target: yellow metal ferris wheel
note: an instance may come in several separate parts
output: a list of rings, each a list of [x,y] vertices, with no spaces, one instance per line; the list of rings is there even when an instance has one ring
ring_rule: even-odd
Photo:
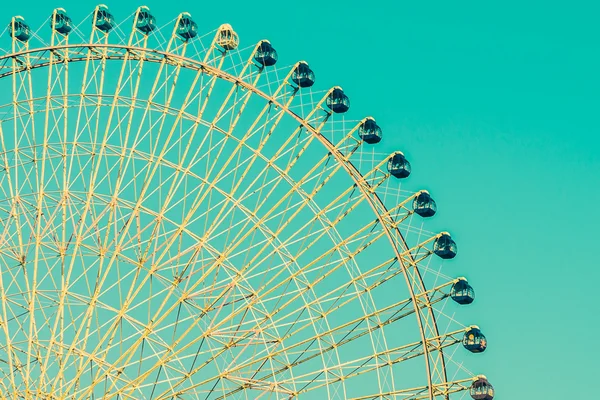
[[[483,375],[474,375],[462,366],[461,354],[484,352],[488,342],[478,326],[460,324],[445,310],[472,303],[475,292],[465,278],[451,278],[440,272],[443,263],[457,255],[457,246],[448,232],[432,233],[423,229],[422,219],[436,214],[436,204],[428,191],[402,189],[401,183],[412,171],[404,153],[378,154],[373,147],[382,139],[382,130],[374,118],[348,119],[350,100],[342,88],[316,89],[315,74],[306,61],[281,67],[274,47],[267,39],[241,50],[237,33],[226,23],[203,37],[189,12],[160,27],[148,7],[139,7],[131,17],[118,22],[105,5],[98,5],[87,19],[75,24],[63,9],[54,10],[48,23],[33,31],[23,17],[13,17],[2,36],[12,40],[0,53],[0,389],[1,398],[40,399],[461,399],[492,400],[495,390]]]

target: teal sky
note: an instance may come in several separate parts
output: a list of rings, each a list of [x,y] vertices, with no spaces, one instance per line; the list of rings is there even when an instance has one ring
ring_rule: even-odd
[[[150,0],[145,2],[159,19],[159,25],[188,10],[198,22],[200,32],[209,31],[228,21],[240,35],[243,48],[267,37],[287,65],[302,59],[308,61],[316,74],[319,88],[341,85],[352,100],[352,117],[374,116],[385,132],[379,151],[403,150],[414,166],[409,187],[430,189],[438,204],[439,214],[426,224],[428,230],[449,230],[461,248],[458,258],[445,266],[447,275],[467,276],[477,291],[477,301],[471,309],[472,322],[483,328],[491,347],[476,359],[465,356],[468,369],[486,374],[497,390],[499,399],[566,399],[579,397],[595,382],[599,352],[594,342],[600,327],[598,315],[600,274],[597,261],[600,191],[600,100],[600,55],[598,19],[600,8],[597,2],[497,1],[428,2],[378,1],[212,1]],[[33,1],[3,3],[3,18],[7,23],[12,15],[21,14],[34,26],[39,26],[55,7],[65,7],[75,21],[83,19],[97,2],[87,0]],[[143,2],[106,1],[117,19],[127,17]]]

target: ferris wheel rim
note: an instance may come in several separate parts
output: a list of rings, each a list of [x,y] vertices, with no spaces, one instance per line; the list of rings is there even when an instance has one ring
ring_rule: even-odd
[[[410,283],[406,272],[408,268],[404,263],[412,261],[406,259],[399,250],[398,245],[408,251],[409,248],[402,234],[391,218],[385,219],[387,209],[379,195],[364,178],[363,174],[357,169],[355,165],[348,161],[335,145],[305,119],[298,115],[287,106],[255,86],[229,73],[209,65],[202,61],[161,50],[144,47],[114,44],[87,43],[52,46],[28,49],[1,56],[0,61],[38,52],[45,52],[64,49],[78,48],[91,50],[93,48],[126,50],[125,54],[121,56],[98,54],[98,58],[88,56],[74,59],[59,58],[53,62],[37,64],[21,70],[16,70],[0,75],[0,79],[4,77],[37,68],[43,68],[49,65],[70,62],[86,61],[92,59],[123,60],[131,56],[132,52],[140,51],[142,55],[137,54],[128,59],[143,59],[150,62],[160,63],[160,59],[146,58],[146,53],[162,56],[162,60],[167,63],[175,63],[185,69],[199,70],[239,86],[278,106],[299,123],[319,141],[343,167],[350,178],[354,181],[380,222],[400,264],[416,313],[422,340],[428,377],[429,396],[435,396],[429,357],[430,350],[427,344],[430,339],[426,336],[426,332],[421,318],[419,302],[424,302],[417,297],[422,294],[427,299],[425,304],[429,304],[428,294],[419,269],[414,265],[416,273],[423,288],[423,293],[416,294]],[[444,383],[447,382],[446,370],[443,352],[439,348],[441,359]],[[434,312],[429,308],[436,334],[439,335],[438,326]],[[399,244],[393,233],[395,231],[400,239]],[[412,259],[412,253],[407,255]]]

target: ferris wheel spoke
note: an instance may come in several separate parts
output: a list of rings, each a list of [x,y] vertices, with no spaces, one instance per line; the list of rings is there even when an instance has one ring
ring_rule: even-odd
[[[3,332],[5,336],[5,347],[8,360],[7,364],[10,371],[10,382],[13,392],[17,392],[17,386],[15,380],[15,376],[14,372],[16,367],[14,358],[18,359],[14,354],[11,333],[9,330],[9,313],[7,309],[7,298],[4,280],[3,277],[4,273],[0,273],[0,296],[2,300],[2,318],[1,320]],[[25,380],[22,372],[19,367],[17,371],[21,372],[21,380]],[[12,314],[12,308],[10,310]]]
[[[340,366],[343,372],[343,375],[331,377],[335,380],[348,380],[366,374],[375,370],[389,365],[389,363],[395,364],[406,361],[421,356],[425,353],[423,349],[423,342],[417,342],[390,349],[385,352],[378,353],[353,360]],[[457,336],[465,332],[462,330],[446,334],[437,338],[429,338],[436,341],[435,348],[440,349],[456,345],[463,339]],[[332,382],[325,380],[302,390],[307,392],[331,385]],[[308,373],[303,376],[296,376],[300,380],[322,375],[326,370],[319,370]],[[295,362],[299,364],[305,362],[319,354],[314,354]],[[426,346],[431,346],[428,340]]]
[[[61,111],[58,119],[53,111],[52,98],[55,96],[62,100],[64,105],[67,105],[68,81],[68,69],[66,63],[56,62],[54,54],[50,54],[48,84],[46,99],[46,119],[44,125],[44,137],[41,173],[40,178],[40,186],[37,192],[38,200],[37,211],[38,209],[37,222],[36,247],[34,267],[38,271],[40,252],[43,239],[51,228],[54,241],[59,240],[53,223],[58,213],[51,214],[49,219],[41,223],[44,218],[43,210],[50,209],[47,203],[49,199],[46,190],[55,188],[51,185],[55,183],[57,188],[61,187],[58,178],[57,170],[63,163],[63,171],[66,171],[66,162],[58,162],[56,168],[52,164],[49,142],[60,134],[60,120],[65,119],[62,128],[63,139],[66,139],[68,130],[67,123],[67,108]],[[46,385],[46,375],[49,359],[56,336],[56,322],[60,320],[59,311],[52,313],[56,316],[54,326],[50,325],[49,318],[44,318],[50,333],[51,338],[45,357],[39,356],[37,360],[40,366],[40,375],[38,381],[38,391]],[[42,285],[45,278],[50,277],[54,290],[61,290],[55,280],[50,267],[44,259],[47,266],[47,273],[39,284]],[[53,30],[52,42],[67,42],[66,37],[62,38]],[[46,178],[45,171],[46,167],[51,170],[50,174],[54,179],[54,183]],[[52,73],[56,67],[57,81],[52,85]],[[60,255],[61,245],[57,241],[54,250]],[[50,124],[49,115],[53,116],[54,121]],[[56,142],[61,143],[61,137]],[[46,163],[47,157],[49,161],[47,167]],[[55,211],[61,209],[56,206]],[[60,58],[60,53],[55,56]]]
[[[29,58],[27,54],[25,57],[14,57],[12,60],[12,73],[13,105],[13,130],[14,136],[11,144],[13,148],[14,157],[13,161],[14,185],[14,191],[12,199],[14,205],[15,213],[20,206],[19,200],[22,190],[20,180],[21,176],[19,167],[21,162],[27,162],[27,149],[34,148],[34,137],[27,132],[35,127],[28,125],[33,121],[28,118],[22,118],[31,112],[32,105],[30,100],[29,85],[29,74],[18,73],[19,68],[23,66],[26,68],[29,64]],[[15,218],[19,252],[22,254],[24,247],[20,218]],[[17,39],[13,37],[13,52],[15,52],[20,45]],[[30,182],[28,176],[29,175],[25,175],[25,183]],[[23,48],[27,49],[29,45],[25,44]],[[7,168],[7,174],[12,169]],[[20,149],[26,149],[22,153]]]
[[[390,392],[381,393],[349,398],[352,400],[371,400],[393,398],[399,398],[409,400],[414,400],[431,399],[429,387],[424,387],[418,387],[395,390]],[[440,397],[445,398],[450,394],[468,390],[475,379],[471,378],[469,379],[455,380],[437,384],[432,389],[434,398]]]
[[[19,142],[23,138],[28,141],[29,146],[23,148],[22,154],[25,158],[30,157],[35,171],[35,184],[30,178],[31,172],[25,174],[25,180],[30,190],[20,187],[17,182],[17,197],[13,199],[21,209],[24,205],[21,199],[21,193],[36,192],[40,187],[40,182],[37,170],[39,165],[35,163],[38,159],[36,137],[36,124],[33,117],[34,107],[31,71],[16,74],[17,68],[13,68],[13,100],[14,104],[20,103],[22,98],[23,103],[22,112],[17,111],[18,106],[14,105],[15,153],[15,179],[18,183]],[[35,346],[34,333],[37,329],[34,314],[36,301],[37,283],[37,244],[34,250],[34,265],[32,273],[24,266],[27,255],[30,251],[31,243],[39,239],[31,237],[26,245],[19,234],[19,258],[22,266],[27,290],[29,294],[28,307],[29,322],[28,326],[25,374],[24,378],[25,382],[30,382],[30,378],[32,361],[31,356]],[[30,232],[36,231],[39,235],[41,212],[41,196],[38,195],[38,209],[33,224],[29,224]],[[17,38],[13,35],[13,51],[17,47],[19,42]],[[30,65],[30,57],[28,53],[24,58],[23,64]],[[45,165],[45,151],[42,151],[42,171]],[[17,119],[21,122],[22,130],[17,130]],[[23,225],[18,221],[17,231],[21,232]],[[13,59],[13,67],[17,65],[18,58]],[[26,208],[23,214],[27,222]],[[29,116],[24,118],[25,110]],[[43,142],[46,143],[46,131]],[[21,221],[20,215],[16,220]],[[17,132],[21,133],[18,139]],[[27,49],[27,43],[24,48]],[[48,73],[51,74],[51,68]]]

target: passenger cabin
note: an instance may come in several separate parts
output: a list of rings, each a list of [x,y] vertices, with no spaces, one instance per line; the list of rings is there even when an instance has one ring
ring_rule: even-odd
[[[350,102],[348,96],[344,94],[342,88],[338,86],[333,88],[330,93],[326,100],[326,106],[330,109],[335,113],[344,113],[348,111],[350,106]]]
[[[114,26],[114,17],[109,11],[107,6],[103,4],[96,6],[94,26],[98,29],[106,33],[108,33]]]
[[[24,18],[20,16],[15,16],[12,20],[8,27],[8,31],[11,37],[18,40],[22,42],[27,42],[31,36],[31,32],[29,26],[25,22]]]
[[[420,216],[425,218],[434,216],[437,210],[436,202],[430,196],[429,192],[423,190],[413,199],[413,208],[414,212]]]
[[[254,56],[254,60],[258,63],[264,67],[267,67],[275,65],[278,59],[278,55],[276,51],[273,47],[268,40],[263,40],[258,45]]]
[[[468,328],[463,337],[462,343],[464,348],[473,353],[480,353],[484,352],[487,347],[487,342],[486,338],[477,326],[472,326]]]
[[[145,34],[148,34],[156,29],[156,21],[155,17],[151,14],[150,9],[146,6],[142,6],[138,9],[135,23],[136,29]]]
[[[233,50],[237,48],[239,44],[239,38],[237,34],[233,29],[231,25],[227,24],[224,24],[219,28],[216,39],[216,43],[225,50]]]
[[[494,396],[494,389],[485,376],[481,375],[480,374],[470,387],[470,395],[472,399],[477,400],[493,400]]]
[[[177,25],[176,33],[182,40],[187,41],[197,36],[198,32],[197,24],[192,18],[190,14],[186,12],[180,14]]]
[[[464,305],[471,304],[475,298],[475,294],[474,290],[465,278],[459,278],[459,280],[455,283],[453,285],[450,292],[451,297],[457,304]]]
[[[302,61],[298,63],[298,64],[292,73],[292,77],[291,78],[295,85],[296,85],[300,88],[305,88],[313,86],[315,82],[315,75],[306,62]]]
[[[449,233],[444,232],[434,241],[433,251],[436,255],[443,259],[451,259],[455,257],[457,253],[457,245],[451,237]]]
[[[382,132],[381,128],[377,125],[376,121],[372,117],[368,117],[360,126],[358,132],[359,136],[361,140],[368,144],[375,144],[380,142],[382,138]]]
[[[409,176],[411,172],[411,165],[402,152],[396,152],[389,158],[387,168],[389,173],[393,176],[400,179],[405,178]]]
[[[72,30],[72,21],[63,8],[56,8],[50,18],[50,25],[53,30],[65,36],[69,34]]]

